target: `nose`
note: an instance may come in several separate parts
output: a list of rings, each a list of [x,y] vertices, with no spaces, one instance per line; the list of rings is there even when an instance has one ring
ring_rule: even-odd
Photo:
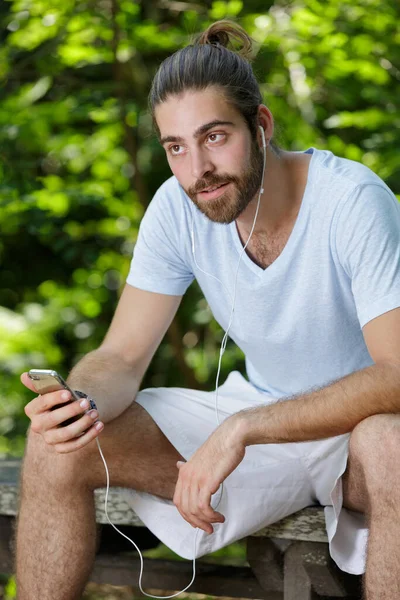
[[[191,153],[191,162],[192,176],[197,179],[203,178],[205,174],[209,172],[213,172],[215,168],[207,152],[203,150],[198,149],[194,149]]]

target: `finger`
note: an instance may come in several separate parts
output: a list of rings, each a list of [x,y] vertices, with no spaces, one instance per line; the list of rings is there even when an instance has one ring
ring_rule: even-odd
[[[179,476],[176,486],[173,501],[179,512],[184,520],[194,527],[201,529],[207,533],[212,534],[213,530],[212,526],[208,523],[202,521],[194,516],[189,514],[187,508],[187,502],[188,494],[184,492],[181,476]]]
[[[54,410],[47,411],[43,416],[43,429],[47,431],[56,427],[62,426],[64,422],[72,418],[77,418],[85,413],[89,407],[89,403],[87,399],[83,399],[80,401],[74,401],[69,403]]]
[[[41,406],[43,410],[49,410],[53,409],[61,404],[67,404],[72,401],[75,401],[75,399],[68,390],[58,390],[56,391],[47,393],[39,396],[39,401],[41,402]]]
[[[225,518],[222,514],[216,511],[211,505],[212,493],[205,488],[201,488],[199,495],[199,507],[202,512],[204,519],[210,522],[224,522]]]
[[[61,422],[69,418],[76,418],[76,414],[83,413],[85,409],[79,406],[79,402],[71,402],[71,397],[69,391],[65,391],[52,394],[46,394],[35,398],[24,407],[25,414],[32,420],[32,430],[38,433],[42,433],[54,427],[59,426]],[[59,408],[62,408],[62,414],[58,412]],[[63,404],[67,405],[63,408]],[[88,409],[88,403],[86,406]]]
[[[32,381],[29,377],[27,372],[25,372],[21,374],[20,379],[23,385],[32,391],[36,393],[37,393],[34,386]]]
[[[189,502],[189,489],[187,485],[188,484],[183,484],[181,490],[180,500],[178,508],[180,511],[182,515],[188,522],[192,524],[190,519],[191,519],[190,509]]]
[[[104,428],[104,424],[102,422],[98,421],[85,433],[79,437],[69,441],[65,443],[61,443],[54,446],[55,450],[59,453],[63,454],[79,450],[98,437],[101,432]]]
[[[183,482],[182,475],[180,471],[178,478],[173,499],[173,501],[176,507],[184,520],[194,527],[197,527],[205,531],[209,532],[209,525],[190,515],[188,508],[188,499],[189,495],[187,486]]]
[[[178,510],[185,521],[186,520],[193,528],[198,528],[204,531],[209,534],[212,534],[214,530],[211,524],[202,520],[195,515],[194,514],[190,514],[183,510],[177,505]]]
[[[204,514],[199,505],[199,495],[200,491],[197,484],[192,484],[188,492],[189,502],[189,506],[188,511],[191,524],[195,526],[200,528],[209,534],[213,533],[213,528],[210,521]]]
[[[33,429],[38,432],[41,432],[43,428],[42,425],[43,421],[43,417],[47,415],[52,408],[53,404],[47,393],[46,395],[42,396],[40,395],[35,398],[25,405],[24,410],[25,414],[32,420]],[[61,397],[57,405],[60,405],[64,402],[70,402],[68,401],[62,401]]]
[[[197,482],[193,481],[190,486],[187,490],[187,511],[190,515],[200,519],[200,520],[204,520],[203,518],[202,511],[199,510],[198,502],[199,490]]]
[[[205,533],[210,534],[214,533],[214,531],[213,526],[209,523],[205,522],[201,520],[196,517],[191,517],[191,520],[188,522],[195,528],[202,529]]]
[[[38,415],[52,409],[56,406],[64,404],[68,404],[71,400],[71,395],[69,391],[65,390],[62,390],[54,392],[40,395],[35,398],[25,406],[25,412],[30,418],[34,415]]]
[[[64,427],[51,428],[44,433],[45,442],[51,445],[55,445],[67,442],[81,436],[90,428],[91,428],[95,420],[98,419],[98,415],[97,411],[93,410],[82,416],[72,423]]]

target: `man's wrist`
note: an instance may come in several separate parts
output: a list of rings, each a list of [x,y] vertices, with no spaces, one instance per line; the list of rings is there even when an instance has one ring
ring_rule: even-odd
[[[268,442],[264,439],[265,435],[260,424],[265,421],[261,419],[259,407],[256,408],[246,409],[235,414],[234,416],[236,420],[236,433],[241,443],[245,446],[267,443]]]
[[[234,414],[225,422],[227,426],[229,421],[229,435],[232,441],[235,445],[238,444],[242,446],[246,446],[250,445],[251,433],[250,429],[251,427],[247,413],[249,411],[245,410]]]

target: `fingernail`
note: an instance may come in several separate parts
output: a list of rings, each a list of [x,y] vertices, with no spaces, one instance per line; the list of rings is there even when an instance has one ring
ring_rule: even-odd
[[[70,398],[70,393],[67,391],[66,391],[62,393],[61,396],[62,399],[66,400]]]
[[[80,406],[83,408],[88,408],[89,406],[88,400],[86,399],[84,399],[80,402]]]
[[[103,429],[104,425],[102,422],[99,422],[95,424],[95,429],[99,431]]]
[[[93,410],[95,411],[92,411],[89,413],[91,418],[94,420],[95,419],[99,416],[97,411]]]

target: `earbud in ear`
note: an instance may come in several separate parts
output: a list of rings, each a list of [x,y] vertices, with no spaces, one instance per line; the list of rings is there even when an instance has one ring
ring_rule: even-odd
[[[259,128],[261,133],[262,139],[263,148],[266,148],[266,143],[264,130],[262,126],[260,124]]]

